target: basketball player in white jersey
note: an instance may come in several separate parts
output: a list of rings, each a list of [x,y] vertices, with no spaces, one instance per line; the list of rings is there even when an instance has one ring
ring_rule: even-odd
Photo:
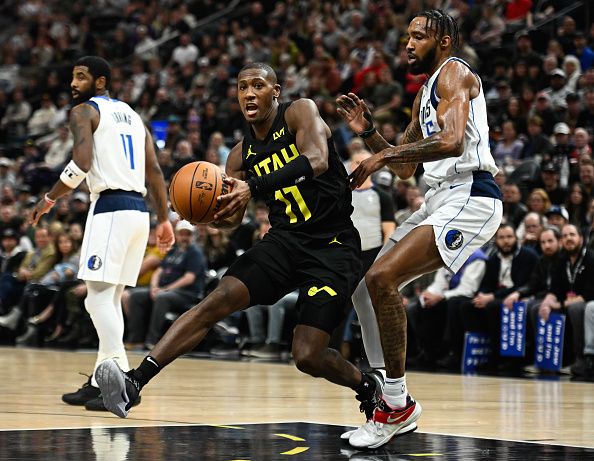
[[[125,286],[135,286],[146,247],[149,231],[149,214],[144,198],[147,192],[146,183],[154,200],[158,218],[157,239],[160,250],[166,252],[174,242],[174,234],[168,218],[166,189],[163,176],[157,161],[152,137],[137,114],[126,103],[110,98],[108,90],[111,73],[109,64],[103,58],[88,56],[78,60],[74,66],[71,87],[75,105],[70,113],[70,127],[74,140],[72,159],[64,169],[58,181],[37,205],[32,216],[32,224],[36,225],[42,215],[48,212],[59,198],[77,188],[85,178],[91,194],[91,202],[82,243],[78,277],[86,282],[87,292],[85,304],[99,337],[99,348],[95,369],[102,360],[113,357],[122,369],[128,370],[129,366],[123,343],[124,323],[121,305],[121,296]],[[104,410],[94,374],[78,392],[63,395],[63,402],[84,406],[90,410]]]
[[[360,165],[350,176],[352,189],[358,186],[370,175],[386,165],[401,178],[413,176],[418,163],[423,163],[425,180],[429,187],[422,207],[397,229],[379,253],[378,257],[353,295],[353,301],[363,328],[363,337],[370,364],[374,368],[385,368],[386,377],[383,393],[371,418],[357,430],[343,435],[355,447],[375,448],[387,443],[392,437],[414,430],[422,408],[408,395],[405,379],[406,333],[406,312],[398,289],[422,274],[434,271],[444,265],[454,274],[471,254],[491,239],[500,224],[502,213],[501,194],[492,177],[498,172],[489,149],[486,105],[481,79],[465,62],[452,56],[458,41],[458,28],[454,19],[440,10],[430,10],[413,17],[408,29],[409,39],[406,47],[410,72],[428,74],[429,78],[417,95],[412,109],[412,120],[404,132],[401,145],[391,146],[376,131],[368,107],[353,93],[337,98],[338,111],[353,131],[363,138],[375,154]]]

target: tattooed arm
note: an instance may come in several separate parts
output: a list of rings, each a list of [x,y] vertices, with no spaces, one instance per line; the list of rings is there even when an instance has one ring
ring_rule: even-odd
[[[359,99],[353,92],[346,95],[340,96],[336,101],[338,106],[337,111],[348,124],[351,129],[357,134],[364,132],[370,128],[372,119],[369,109],[363,100]],[[420,100],[420,92],[415,99],[413,106],[413,111],[412,120],[406,129],[400,143],[409,143],[422,139],[422,134],[418,120]],[[384,150],[393,146],[384,139],[382,135],[375,131],[372,135],[364,140],[369,148],[376,154]],[[413,175],[417,167],[417,163],[404,164],[402,163],[397,164],[395,163],[386,165],[400,178],[405,180]]]
[[[93,134],[99,123],[99,112],[87,104],[83,103],[76,106],[70,111],[70,127],[73,137],[73,152],[72,159],[77,166],[85,173],[89,171],[92,162],[93,140]],[[51,209],[56,200],[72,190],[70,187],[60,180],[58,180],[46,195],[49,201],[44,198],[40,200],[33,211],[31,219],[31,224],[36,225],[40,217]]]
[[[444,66],[437,84],[437,91],[441,98],[436,111],[437,121],[441,130],[425,138],[406,144],[386,148],[376,155],[366,160],[350,175],[351,183],[351,188],[356,188],[364,181],[366,177],[388,164],[402,164],[437,161],[450,157],[459,157],[463,152],[465,130],[470,108],[470,99],[476,96],[480,90],[478,80],[466,66],[453,61]],[[413,131],[413,137],[419,136]]]
[[[479,88],[478,80],[467,67],[456,62],[452,62],[444,66],[437,84],[437,92],[441,98],[436,110],[437,120],[441,130],[425,138],[411,143],[385,149],[380,153],[383,162],[390,163],[429,162],[462,155],[463,151],[465,130],[470,108],[470,99],[478,94]]]

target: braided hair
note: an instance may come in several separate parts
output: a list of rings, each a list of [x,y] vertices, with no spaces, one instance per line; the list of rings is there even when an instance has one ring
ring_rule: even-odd
[[[437,41],[441,40],[441,38],[447,35],[451,37],[452,45],[454,49],[457,49],[459,45],[459,29],[456,20],[442,10],[436,9],[432,10],[427,10],[420,13],[415,17],[426,17],[426,32],[429,30],[433,30]]]

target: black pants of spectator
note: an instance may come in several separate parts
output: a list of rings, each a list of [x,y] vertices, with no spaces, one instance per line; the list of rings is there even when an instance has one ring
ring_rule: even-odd
[[[477,308],[472,304],[472,300],[467,299],[456,303],[448,312],[448,326],[451,332],[450,338],[452,351],[458,356],[461,356],[464,342],[464,336],[465,332],[475,332],[487,334],[491,340],[493,364],[499,363],[499,354],[501,323],[501,309],[502,299],[496,299],[487,304],[484,308]]]
[[[444,351],[444,346],[445,326],[447,321],[448,305],[448,300],[443,300],[431,307],[422,306],[420,300],[417,298],[411,302],[407,308],[407,315],[410,332],[418,353],[417,357],[421,356],[430,363],[435,361],[443,355]]]
[[[464,335],[466,330],[467,332],[462,306],[465,305],[471,304],[472,298],[462,296],[450,298],[446,304],[446,320],[444,323],[444,342],[445,346],[444,351],[453,352],[456,357],[461,357],[464,343]]]
[[[585,339],[584,324],[586,302],[576,302],[565,306],[566,307],[569,320],[569,325],[566,325],[566,333],[570,327],[573,340],[573,346],[574,356],[576,360],[581,360],[584,356]]]
[[[12,274],[5,273],[0,276],[0,314],[5,314],[9,312],[12,307],[18,304],[24,290],[26,283],[15,278]]]
[[[26,318],[32,317],[39,314],[50,302],[58,290],[57,286],[48,286],[34,283],[26,284],[19,306],[25,317]]]
[[[154,300],[150,297],[150,288],[146,287],[140,287],[131,290],[129,301],[128,336],[128,342],[133,343],[144,343],[154,345],[161,337],[167,321],[165,316],[168,312],[183,313],[199,301],[195,292],[184,290],[172,290],[159,292]]]

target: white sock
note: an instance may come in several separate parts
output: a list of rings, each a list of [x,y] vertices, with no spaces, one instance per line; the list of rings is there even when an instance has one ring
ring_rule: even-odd
[[[116,285],[103,282],[95,282],[87,281],[88,294],[85,300],[85,306],[90,315],[99,338],[99,345],[97,359],[95,365],[95,370],[100,363],[106,359],[113,358],[124,372],[130,369],[125,349],[123,343],[124,322],[120,304],[116,298],[118,293],[121,297],[121,292]],[[98,387],[95,377],[95,372],[93,374],[91,385]]]
[[[383,397],[386,402],[390,407],[395,409],[404,408],[406,405],[407,390],[406,383],[406,377],[404,376],[400,378],[386,378],[385,385],[383,393]]]

